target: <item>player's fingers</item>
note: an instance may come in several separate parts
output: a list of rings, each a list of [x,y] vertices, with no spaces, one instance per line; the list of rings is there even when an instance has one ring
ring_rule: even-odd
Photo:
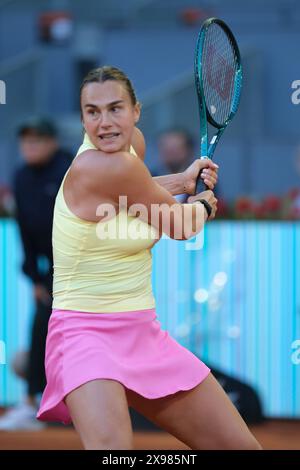
[[[209,168],[217,172],[219,168],[220,167],[211,160],[207,158],[208,159],[198,159],[198,163],[200,167],[200,169],[207,169]]]
[[[204,182],[208,188],[212,190],[214,188],[214,184],[211,180],[207,179],[204,179]]]
[[[208,167],[216,171],[218,171],[219,167],[218,165],[211,160],[209,159],[207,159],[207,167]]]
[[[217,170],[214,170],[206,168],[204,169],[203,169],[201,173],[204,175],[211,177],[218,178],[218,175]]]
[[[203,171],[202,169],[201,176],[204,180],[204,178],[209,178],[210,176],[210,170],[204,169]]]
[[[214,185],[216,185],[217,181],[217,180],[218,179],[213,176],[206,178]]]
[[[211,189],[213,189],[217,182],[217,176],[213,175],[206,175],[208,174],[203,172],[201,175],[201,177],[207,186]]]

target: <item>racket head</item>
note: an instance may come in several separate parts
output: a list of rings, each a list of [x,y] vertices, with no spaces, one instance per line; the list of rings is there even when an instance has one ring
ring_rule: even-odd
[[[200,30],[196,44],[194,65],[195,83],[198,97],[199,105],[201,136],[204,131],[201,127],[201,120],[206,128],[206,137],[207,135],[207,121],[213,126],[218,129],[225,128],[232,119],[237,111],[240,100],[242,81],[242,69],[240,53],[237,43],[231,31],[225,22],[217,18],[210,18],[204,22]]]

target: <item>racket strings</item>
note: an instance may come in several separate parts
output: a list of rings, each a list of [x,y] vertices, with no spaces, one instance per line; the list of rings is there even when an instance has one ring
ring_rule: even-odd
[[[221,126],[227,121],[234,105],[235,96],[238,91],[236,88],[240,85],[235,83],[236,74],[238,66],[238,60],[236,56],[235,49],[229,37],[219,25],[213,23],[207,29],[203,46],[202,63],[202,72],[203,90],[208,112],[214,121]]]

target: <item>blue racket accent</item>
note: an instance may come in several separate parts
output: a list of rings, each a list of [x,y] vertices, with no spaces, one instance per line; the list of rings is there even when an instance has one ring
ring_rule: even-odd
[[[203,32],[201,28],[198,38],[195,55],[195,81],[196,89],[198,96],[199,109],[200,125],[200,140],[201,154],[201,158],[208,158],[208,135],[207,129],[206,106],[203,91],[202,74],[198,72],[201,70],[201,52],[203,49],[203,45],[205,37],[204,30]]]
[[[242,85],[242,69],[239,50],[235,39],[232,33],[228,27],[223,21],[216,18],[210,18],[203,23],[198,36],[195,52],[194,68],[195,84],[198,98],[200,123],[200,144],[201,158],[212,158],[216,147],[225,129],[236,113],[239,105]],[[199,174],[196,186],[196,193],[203,191],[207,188]],[[218,130],[209,141],[208,136],[208,122]]]

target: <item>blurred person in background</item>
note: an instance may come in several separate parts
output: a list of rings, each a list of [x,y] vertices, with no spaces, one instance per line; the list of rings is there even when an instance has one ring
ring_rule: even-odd
[[[35,301],[35,312],[33,320],[29,349],[26,366],[27,395],[21,404],[9,410],[0,420],[0,430],[31,429],[38,429],[45,425],[34,418],[39,404],[39,396],[43,392],[46,382],[44,365],[45,347],[49,317],[51,312],[52,298],[53,259],[52,252],[52,223],[55,198],[64,175],[72,160],[70,155],[59,147],[56,128],[51,121],[42,117],[33,117],[21,125],[18,131],[18,136],[21,154],[24,160],[23,164],[16,170],[14,177],[14,191],[17,214],[17,220],[20,231],[24,254],[23,271],[32,282]]]
[[[160,160],[157,168],[152,172],[153,176],[162,175],[170,173],[179,173],[184,171],[195,159],[195,150],[194,152],[195,143],[191,134],[185,129],[178,127],[172,127],[160,133],[157,144],[158,145],[159,157]]]
[[[191,133],[184,128],[175,126],[164,130],[158,135],[157,143],[158,151],[158,166],[152,169],[151,173],[153,177],[169,174],[176,174],[184,172],[195,160],[196,156],[195,147],[195,140]],[[180,202],[184,202],[188,197],[184,194],[180,195],[176,195],[176,199]],[[218,197],[219,191],[214,187],[214,194]]]

